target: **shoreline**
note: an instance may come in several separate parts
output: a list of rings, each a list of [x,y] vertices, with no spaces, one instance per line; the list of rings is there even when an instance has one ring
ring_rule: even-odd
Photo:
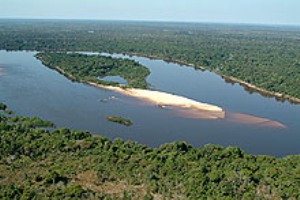
[[[287,101],[292,104],[300,104],[300,98],[278,92],[270,91],[256,86],[252,84],[237,78],[223,74],[219,72],[204,66],[194,65],[194,64],[183,61],[171,59],[161,56],[148,55],[146,54],[141,53],[123,52],[101,52],[93,51],[96,53],[107,53],[111,54],[115,53],[122,54],[130,56],[138,56],[147,58],[151,59],[162,60],[169,62],[175,63],[180,65],[184,65],[189,67],[193,67],[197,69],[203,70],[207,70],[216,74],[220,76],[226,81],[229,81],[233,83],[237,83],[241,85],[248,93],[251,93],[247,90],[251,90],[251,92],[255,92],[265,97],[273,97],[278,101]],[[0,50],[9,51],[21,51],[19,50],[14,50],[0,49]],[[30,51],[43,52],[43,49],[42,51],[34,50],[22,50],[25,51]],[[79,81],[73,77],[69,78],[73,81]],[[42,61],[41,59],[37,57],[38,59]],[[62,69],[58,69],[59,72]],[[64,74],[67,76],[70,74]],[[82,51],[85,52],[90,52],[88,51]]]
[[[285,100],[293,104],[300,104],[300,98],[295,97],[285,94],[277,92],[270,91],[256,86],[240,79],[236,78],[235,77],[226,75],[214,70],[204,66],[198,66],[184,61],[169,59],[162,56],[156,56],[139,53],[128,53],[124,52],[126,53],[120,53],[122,54],[132,56],[137,56],[158,60],[163,60],[166,62],[170,62],[175,63],[180,65],[184,65],[189,67],[193,67],[197,69],[203,70],[207,70],[216,74],[220,76],[226,81],[229,81],[233,83],[237,83],[241,85],[247,92],[249,92],[248,90],[258,93],[263,96],[266,97],[266,96],[273,97],[278,101],[285,101]]]
[[[61,74],[65,76],[70,80],[85,83],[92,86],[113,91],[129,96],[144,100],[160,107],[175,107],[183,109],[194,109],[199,111],[206,112],[203,116],[203,118],[213,119],[224,118],[225,116],[225,111],[220,107],[206,103],[204,103],[194,100],[178,95],[171,94],[166,92],[150,90],[146,89],[130,88],[123,88],[119,86],[112,86],[100,84],[90,81],[84,81],[78,80],[73,76],[57,66],[51,67],[44,62],[40,57],[36,56],[36,58],[40,60],[42,64],[51,68],[57,71]]]
[[[265,97],[273,97],[278,101],[285,101],[285,100],[293,104],[300,104],[300,99],[295,97],[277,92],[269,91],[244,81],[234,77],[230,76],[223,75],[219,73],[215,72],[215,73],[219,75],[226,81],[232,81],[233,83],[237,83],[241,85],[246,91],[249,90],[256,92]]]
[[[176,108],[175,111],[179,114],[193,118],[206,119],[212,120],[221,119],[225,119],[239,123],[251,125],[255,125],[273,127],[282,128],[286,128],[285,124],[265,118],[253,116],[245,114],[237,113],[229,114],[236,117],[227,117],[228,113],[222,108],[215,105],[204,103],[182,96],[171,94],[166,92],[150,90],[146,89],[130,88],[123,88],[119,86],[114,86],[104,85],[89,81],[85,81],[77,80],[73,75],[69,74],[59,67],[58,66],[50,67],[41,60],[43,64],[51,69],[55,70],[66,77],[72,81],[80,82],[91,86],[120,93],[129,96],[140,99],[162,108]]]

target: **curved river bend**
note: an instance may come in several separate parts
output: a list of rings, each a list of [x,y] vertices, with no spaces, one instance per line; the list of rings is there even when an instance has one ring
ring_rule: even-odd
[[[37,116],[52,121],[58,126],[63,126],[75,129],[88,130],[95,134],[99,133],[112,139],[118,137],[129,139],[154,147],[166,142],[184,140],[195,146],[201,146],[208,143],[219,144],[225,146],[231,145],[238,146],[252,154],[265,154],[277,156],[281,156],[300,153],[300,122],[300,106],[291,104],[287,102],[278,102],[273,98],[266,98],[256,93],[250,94],[237,84],[228,84],[220,77],[212,73],[170,63],[160,60],[152,60],[147,58],[114,54],[115,57],[124,57],[134,59],[149,68],[151,73],[147,80],[153,89],[162,91],[186,97],[194,100],[219,106],[225,110],[226,118],[213,120],[195,117],[190,113],[180,112],[171,108],[155,106],[139,99],[112,91],[70,81],[61,74],[42,65],[40,61],[34,58],[35,52],[26,52],[22,51],[14,52],[0,51],[0,101],[5,103],[19,115],[30,116]],[[127,127],[106,121],[105,117],[109,115],[118,115],[131,119],[135,125]],[[258,119],[269,120],[283,125],[286,127],[270,126],[264,121],[254,121]],[[254,116],[253,122],[249,123],[249,116]]]

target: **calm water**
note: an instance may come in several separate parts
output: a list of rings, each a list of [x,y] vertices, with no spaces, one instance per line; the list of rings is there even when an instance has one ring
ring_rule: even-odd
[[[228,84],[218,76],[212,73],[161,61],[138,57],[130,57],[150,68],[151,74],[147,79],[152,88],[185,96],[197,100],[217,105],[230,112],[235,112],[253,115],[278,121],[286,125],[288,129],[280,129],[239,124],[224,120],[205,120],[185,118],[177,115],[171,110],[162,109],[156,106],[150,106],[139,100],[113,92],[70,81],[57,72],[47,68],[34,58],[34,52],[12,52],[0,51],[0,101],[5,103],[19,115],[30,116],[38,116],[54,122],[58,126],[63,126],[75,129],[89,130],[93,133],[98,133],[113,139],[119,137],[136,141],[154,147],[166,142],[184,140],[195,146],[201,146],[208,143],[219,144],[225,146],[231,145],[238,146],[252,154],[266,154],[280,156],[300,153],[300,105],[293,105],[287,102],[278,102],[273,99],[265,98],[256,93],[252,94],[245,92],[241,86]],[[107,115],[118,115],[129,118],[134,122],[133,126],[127,127],[104,120]],[[113,55],[119,57],[129,57],[120,55]]]
[[[116,82],[120,84],[124,84],[127,85],[128,83],[126,80],[119,76],[107,76],[103,78],[98,77],[100,78],[98,79],[105,81]]]

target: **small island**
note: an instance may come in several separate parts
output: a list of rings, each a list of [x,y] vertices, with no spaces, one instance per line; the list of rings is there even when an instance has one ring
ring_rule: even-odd
[[[7,106],[3,103],[0,103],[0,110],[6,110]]]
[[[109,121],[116,123],[121,124],[125,126],[131,126],[133,124],[131,120],[129,119],[124,118],[119,116],[108,116],[105,118]]]

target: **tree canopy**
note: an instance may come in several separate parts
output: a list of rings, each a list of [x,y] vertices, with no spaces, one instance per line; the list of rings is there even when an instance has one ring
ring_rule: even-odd
[[[237,147],[230,147],[224,148],[220,146],[208,144],[200,148],[195,148],[185,142],[176,142],[164,144],[157,148],[152,148],[130,141],[124,141],[120,139],[110,140],[100,135],[92,135],[88,132],[61,128],[50,130],[42,127],[47,126],[54,126],[48,122],[41,123],[42,119],[9,116],[2,111],[0,118],[0,199],[38,199],[47,198],[70,199],[89,199],[93,198],[106,199],[151,199],[155,198],[194,199],[296,199],[300,199],[300,159],[300,155],[288,156],[280,159],[270,156],[258,156],[250,155]]]
[[[109,56],[89,55],[82,54],[76,53],[40,53],[35,56],[40,59],[45,65],[60,71],[70,78],[79,81],[86,82],[90,81],[106,85],[112,85],[116,86],[120,85],[119,83],[110,81],[106,81],[99,79],[108,76],[119,76],[125,79],[128,83],[128,87],[143,88],[143,89],[147,88],[146,78],[150,73],[149,69],[142,65],[134,61],[129,59],[115,58]],[[121,86],[125,86],[121,84]]]
[[[284,27],[237,25],[183,23],[125,22],[93,21],[52,21],[16,20],[0,20],[0,49],[11,50],[65,51],[88,51],[137,54],[141,55],[158,57],[169,60],[192,64],[197,67],[203,66],[220,74],[234,77],[263,89],[273,92],[277,92],[295,97],[300,98],[300,48],[300,28],[283,26]]]

